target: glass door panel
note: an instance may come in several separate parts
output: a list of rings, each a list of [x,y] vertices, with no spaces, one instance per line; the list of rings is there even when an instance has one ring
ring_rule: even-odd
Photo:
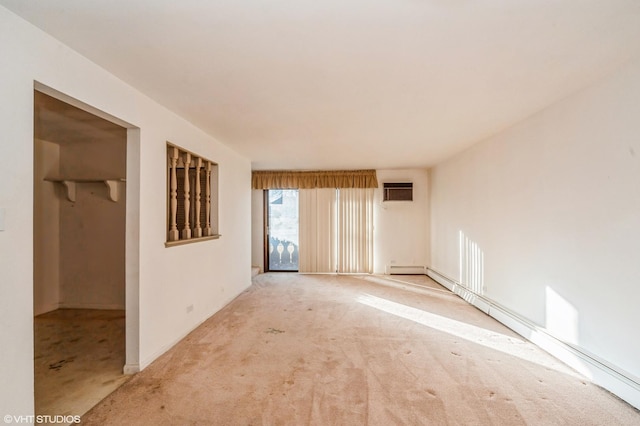
[[[270,271],[298,271],[299,215],[298,190],[267,190],[265,195],[267,207],[267,248],[266,246],[268,269]]]

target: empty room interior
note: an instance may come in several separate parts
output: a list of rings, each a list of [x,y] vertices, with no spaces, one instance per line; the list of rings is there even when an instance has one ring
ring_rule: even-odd
[[[0,411],[5,423],[44,424],[640,424],[640,309],[640,4],[631,0],[556,2],[331,1],[231,2],[213,0],[101,2],[0,0],[0,123],[3,129],[0,183]]]

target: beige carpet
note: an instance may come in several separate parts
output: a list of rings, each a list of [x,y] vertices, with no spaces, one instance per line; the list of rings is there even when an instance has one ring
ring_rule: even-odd
[[[469,425],[625,425],[640,424],[638,411],[595,385],[425,277],[412,277],[412,285],[377,277],[267,274],[254,278],[254,285],[141,373],[132,378],[83,417],[81,425]]]

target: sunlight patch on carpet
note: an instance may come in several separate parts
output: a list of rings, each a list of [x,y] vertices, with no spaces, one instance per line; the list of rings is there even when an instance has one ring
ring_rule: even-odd
[[[453,335],[473,343],[558,371],[565,374],[569,374],[575,377],[581,377],[575,372],[548,355],[539,352],[531,344],[519,339],[459,321],[428,312],[409,306],[371,295],[365,294],[357,298],[358,302],[362,304],[401,318],[406,319],[430,328]]]

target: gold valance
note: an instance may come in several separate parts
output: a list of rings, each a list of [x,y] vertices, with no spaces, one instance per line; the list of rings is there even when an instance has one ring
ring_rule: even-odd
[[[344,170],[340,171],[252,171],[252,189],[301,189],[324,188],[377,188],[378,184],[375,170]]]

